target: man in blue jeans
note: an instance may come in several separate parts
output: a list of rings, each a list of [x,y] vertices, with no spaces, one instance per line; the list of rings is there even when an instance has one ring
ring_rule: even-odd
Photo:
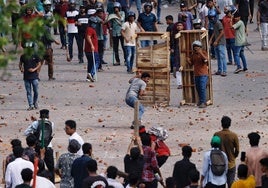
[[[128,105],[133,108],[134,108],[135,101],[139,100],[140,97],[144,95],[145,95],[145,91],[147,84],[148,83],[150,78],[150,74],[146,72],[145,72],[141,74],[141,78],[140,75],[137,75],[129,80],[130,85],[131,84],[127,92],[125,100]],[[141,121],[142,116],[144,112],[144,106],[141,104],[139,104],[139,121]]]
[[[20,58],[19,68],[21,72],[22,74],[23,72],[23,78],[27,96],[29,107],[27,110],[31,110],[38,109],[38,102],[37,104],[38,98],[38,89],[39,79],[39,75],[38,71],[40,70],[41,66],[41,59],[35,54],[34,53],[34,44],[31,42],[26,49],[26,53],[22,54]],[[32,89],[34,94],[32,97]]]
[[[245,26],[243,22],[243,21],[240,20],[240,13],[237,11],[234,15],[234,20],[235,24],[231,27],[235,29],[235,45],[234,60],[237,67],[234,73],[237,74],[242,71],[246,72],[248,70],[246,58],[244,54],[244,46],[246,43],[246,37]],[[240,58],[241,59],[243,66],[243,70],[240,64]]]
[[[222,22],[217,19],[216,16],[208,16],[209,20],[213,25],[213,33],[209,41],[209,43],[213,45],[214,47],[215,53],[217,60],[218,68],[216,73],[214,74],[219,75],[220,75],[224,77],[227,75],[227,66],[225,50],[226,46],[225,48],[226,41],[225,39],[224,32]],[[212,42],[212,39],[214,39],[214,42]]]

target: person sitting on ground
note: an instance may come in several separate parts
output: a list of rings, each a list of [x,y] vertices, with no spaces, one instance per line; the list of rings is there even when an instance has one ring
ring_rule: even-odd
[[[253,175],[249,175],[248,177],[248,169],[247,165],[243,164],[240,164],[238,167],[238,173],[237,175],[239,179],[232,184],[231,188],[255,188],[256,184],[256,183],[255,179]]]

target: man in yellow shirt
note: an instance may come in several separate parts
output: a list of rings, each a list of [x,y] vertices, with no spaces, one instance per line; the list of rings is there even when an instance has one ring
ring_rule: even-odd
[[[238,177],[239,179],[232,184],[231,188],[255,188],[256,183],[255,178],[253,175],[248,176],[247,173],[248,175],[248,169],[247,165],[243,164],[240,164],[238,167]]]

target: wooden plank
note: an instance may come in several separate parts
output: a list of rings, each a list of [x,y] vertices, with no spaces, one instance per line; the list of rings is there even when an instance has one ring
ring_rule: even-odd
[[[186,62],[186,57],[190,57],[192,53],[192,49],[191,45],[193,41],[198,40],[202,42],[203,49],[207,50],[207,51],[209,55],[208,35],[207,31],[195,30],[188,30],[186,31],[181,31],[179,36],[180,44],[179,42],[180,48],[180,55],[181,65],[185,68],[182,72],[183,92],[183,104],[194,104],[198,102],[198,96],[195,87],[194,80],[193,67],[189,66]],[[207,100],[209,104],[212,104],[213,102],[212,80],[211,75],[211,65],[210,60],[208,65],[209,71],[209,77],[207,85]]]

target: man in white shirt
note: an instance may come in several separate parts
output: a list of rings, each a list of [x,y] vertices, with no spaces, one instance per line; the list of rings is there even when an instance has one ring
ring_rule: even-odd
[[[8,164],[5,175],[6,188],[15,188],[15,187],[23,182],[21,175],[21,171],[25,168],[30,168],[32,171],[34,168],[33,163],[22,158],[23,152],[24,151],[22,147],[21,146],[17,146],[13,148],[13,152],[16,159],[12,162]]]
[[[106,177],[107,175],[106,179],[107,178],[108,185],[113,187],[116,188],[124,188],[124,187],[121,183],[116,180],[118,169],[114,166],[110,166],[107,168],[107,172]]]
[[[137,24],[135,23],[135,19],[136,17],[134,12],[130,11],[129,11],[127,16],[127,20],[122,26],[121,33],[124,39],[124,44],[126,51],[126,56],[127,72],[131,74],[133,73],[133,69],[132,71],[134,60],[135,55],[136,37],[136,32],[138,28]]]
[[[76,131],[76,122],[73,120],[67,120],[65,123],[65,130],[66,134],[70,136],[69,139],[69,141],[73,139],[77,140],[81,146],[84,144],[84,140],[82,138]],[[76,153],[81,156],[83,155],[82,146],[79,151]]]

